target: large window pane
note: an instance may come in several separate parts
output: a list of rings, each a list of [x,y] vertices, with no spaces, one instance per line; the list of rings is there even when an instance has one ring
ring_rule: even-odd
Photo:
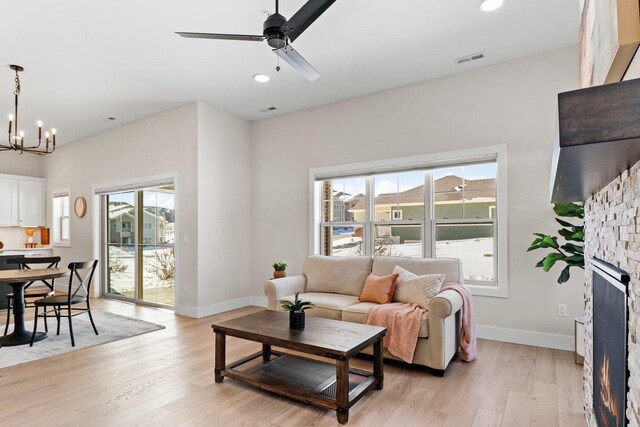
[[[157,304],[174,305],[175,271],[175,264],[174,241],[175,213],[174,186],[166,186],[141,191],[142,202],[141,237],[140,248],[142,255],[143,263],[142,286],[140,300]]]
[[[388,225],[378,225],[374,227],[376,236],[375,240],[374,255],[387,256],[422,257],[423,253],[422,246],[422,227],[419,225],[398,225],[394,226]]]
[[[364,177],[338,179],[323,181],[322,191],[323,203],[323,222],[346,222],[363,221],[366,219],[365,214],[365,205],[366,181]]]
[[[463,219],[494,218],[496,202],[496,163],[487,163],[468,166],[438,169],[434,171],[434,215],[436,219]]]
[[[108,264],[107,277],[107,293],[124,297],[133,298],[135,286],[135,249],[134,245],[107,245],[107,260]]]
[[[323,229],[324,240],[323,251],[323,255],[340,256],[347,256],[360,255],[364,254],[362,245],[363,241],[363,226],[336,227],[330,226],[325,226]]]
[[[480,224],[436,224],[436,257],[448,257],[462,259],[465,280],[495,282],[494,259],[494,227],[492,223],[482,223]]]
[[[420,221],[424,219],[424,187],[425,175],[423,171],[413,171],[392,174],[378,175],[374,177],[375,193],[374,206],[375,204],[375,214],[373,219],[376,221],[392,221],[396,220],[411,221]]]

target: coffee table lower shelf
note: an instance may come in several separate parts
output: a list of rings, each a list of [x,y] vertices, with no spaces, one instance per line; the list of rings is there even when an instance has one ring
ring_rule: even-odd
[[[247,383],[258,388],[320,407],[340,412],[348,409],[354,404],[368,391],[377,386],[377,381],[372,372],[357,369],[349,368],[349,381],[348,404],[346,408],[339,408],[337,401],[337,391],[336,364],[324,362],[282,352],[271,350],[268,354],[258,352],[226,366],[224,370],[220,371],[220,375]]]

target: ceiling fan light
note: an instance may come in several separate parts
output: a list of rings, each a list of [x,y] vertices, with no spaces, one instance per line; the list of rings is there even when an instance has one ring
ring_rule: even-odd
[[[480,5],[481,10],[488,12],[494,11],[500,8],[503,4],[503,0],[483,0]]]
[[[270,81],[270,77],[268,75],[257,73],[258,74],[254,74],[253,77],[256,82],[262,83],[266,83]]]

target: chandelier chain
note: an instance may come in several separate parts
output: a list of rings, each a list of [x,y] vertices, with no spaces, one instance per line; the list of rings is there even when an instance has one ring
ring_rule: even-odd
[[[21,89],[20,79],[18,73],[19,72],[16,72],[15,83],[15,88],[14,95],[20,95]]]

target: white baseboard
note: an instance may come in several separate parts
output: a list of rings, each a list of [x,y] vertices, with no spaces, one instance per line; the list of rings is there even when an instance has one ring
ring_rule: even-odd
[[[267,301],[266,297],[244,297],[237,299],[214,304],[202,307],[197,307],[181,305],[176,306],[176,314],[194,318],[200,318],[210,316],[224,312],[249,306],[253,305],[263,307],[267,307]]]
[[[477,325],[476,329],[478,338],[496,341],[527,345],[554,349],[574,351],[575,340],[573,336],[561,335],[524,330],[520,330],[482,325]]]

